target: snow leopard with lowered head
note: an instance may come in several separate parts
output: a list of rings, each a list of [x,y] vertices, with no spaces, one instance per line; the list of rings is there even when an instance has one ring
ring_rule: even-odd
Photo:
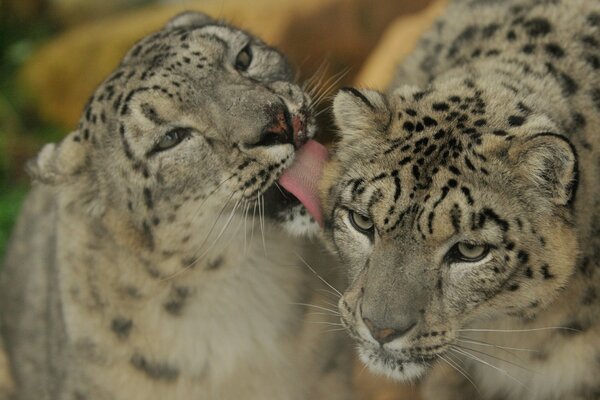
[[[12,237],[2,275],[2,331],[16,386],[15,399],[145,399],[349,399],[343,336],[322,333],[322,318],[309,315],[304,303],[321,305],[313,276],[296,255],[318,247],[288,235],[263,218],[265,213],[284,213],[287,208],[274,185],[284,169],[294,160],[295,150],[315,134],[308,95],[290,81],[291,69],[282,55],[251,35],[198,13],[186,13],[172,19],[165,28],[141,40],[127,54],[116,70],[98,87],[85,108],[79,127],[58,144],[47,144],[27,168],[37,182],[26,201]],[[287,223],[302,223],[302,213],[296,206],[297,218],[286,218]]]
[[[361,358],[371,369],[401,380],[426,376],[423,392],[426,399],[598,399],[600,392],[600,172],[600,2],[579,0],[456,0],[422,40],[418,48],[400,67],[388,94],[352,88],[342,90],[334,100],[334,115],[342,137],[322,183],[326,238],[350,273],[350,285],[339,303],[343,322],[358,344]]]

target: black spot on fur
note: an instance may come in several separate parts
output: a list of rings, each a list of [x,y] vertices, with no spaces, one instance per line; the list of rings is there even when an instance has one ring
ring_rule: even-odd
[[[214,270],[218,269],[222,266],[224,262],[224,257],[222,256],[220,256],[216,258],[211,260],[207,263],[206,270]]]
[[[511,291],[515,291],[519,289],[520,288],[519,284],[515,283],[512,283],[512,284],[508,286],[508,290]]]
[[[532,37],[537,37],[544,36],[552,31],[552,26],[548,20],[544,18],[533,18],[533,19],[526,21],[523,25],[525,28],[528,35]]]
[[[533,272],[532,268],[528,266],[525,270],[524,275],[528,278],[533,278]]]
[[[550,268],[548,264],[544,264],[541,268],[542,275],[545,280],[551,279],[555,277],[550,271]]]
[[[482,228],[487,220],[493,221],[495,223],[500,227],[502,231],[507,232],[509,228],[509,223],[496,214],[492,209],[488,208],[484,208],[480,214],[479,219],[479,227]]]
[[[179,370],[165,363],[153,362],[148,361],[143,355],[137,353],[131,356],[130,362],[133,367],[142,372],[151,379],[167,381],[174,381],[179,375]]]
[[[588,15],[586,19],[588,23],[592,26],[596,27],[600,27],[600,14],[596,13],[592,13]]]
[[[170,298],[164,305],[164,309],[170,314],[177,316],[181,315],[182,310],[189,295],[189,289],[185,287],[173,287],[170,294]]]
[[[144,200],[145,204],[148,209],[152,209],[154,205],[153,202],[152,195],[150,189],[146,187],[146,188],[143,189]]]
[[[435,126],[438,124],[436,120],[428,116],[427,116],[423,118],[423,123],[428,127]]]
[[[112,320],[111,325],[111,329],[119,338],[124,339],[128,337],[133,325],[133,321],[130,319],[121,317],[117,317]]]
[[[564,72],[558,70],[550,63],[546,63],[546,66],[551,75],[553,75],[560,85],[564,96],[568,97],[574,95],[578,91],[579,87],[572,77]]]
[[[482,34],[483,38],[489,38],[495,34],[500,27],[500,24],[494,23],[493,23],[486,26],[482,28]]]
[[[533,44],[527,44],[523,46],[522,49],[521,49],[523,53],[528,54],[532,54],[535,50],[536,46]]]
[[[471,194],[470,190],[466,187],[462,186],[461,188],[461,192],[463,193],[466,198],[469,205],[473,205],[474,203],[474,201],[471,195]]]
[[[513,116],[509,116],[508,121],[509,125],[514,127],[523,125],[526,120],[526,118],[522,116],[521,116],[511,115]]]
[[[590,91],[590,96],[593,103],[598,112],[599,110],[600,112],[600,89],[595,88]]]
[[[521,250],[517,253],[517,257],[522,264],[526,264],[529,260],[529,254],[526,252],[522,250]]]
[[[565,53],[565,52],[562,47],[555,43],[549,43],[545,45],[545,51],[551,56],[556,58],[560,58],[564,57]]]
[[[593,68],[597,70],[598,69],[600,69],[600,59],[598,56],[594,55],[587,55],[585,58],[586,62]]]
[[[435,111],[445,111],[449,110],[449,105],[446,103],[441,102],[439,103],[435,103],[432,105],[432,109]]]

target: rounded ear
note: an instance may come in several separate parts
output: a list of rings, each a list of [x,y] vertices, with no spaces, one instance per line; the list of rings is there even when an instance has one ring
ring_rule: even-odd
[[[175,16],[167,23],[165,27],[168,28],[184,27],[188,26],[193,27],[198,27],[215,23],[215,20],[211,17],[203,13],[194,11],[186,11]]]
[[[518,174],[531,181],[537,191],[541,192],[544,196],[555,204],[561,206],[570,205],[574,199],[578,183],[578,159],[576,151],[571,142],[565,137],[555,133],[544,132],[525,137],[512,145],[509,151],[509,157],[516,161]]]
[[[369,134],[373,131],[386,132],[391,122],[391,117],[392,113],[389,109],[386,98],[382,93],[372,90],[349,88],[342,88],[335,97],[333,103],[333,111],[336,124],[341,130],[343,136],[353,136],[357,134]]]
[[[57,144],[51,143],[44,146],[36,157],[28,161],[26,165],[26,170],[33,180],[52,185],[64,182],[82,170],[86,164],[89,142],[83,140],[78,131],[74,131],[67,135],[62,141]]]

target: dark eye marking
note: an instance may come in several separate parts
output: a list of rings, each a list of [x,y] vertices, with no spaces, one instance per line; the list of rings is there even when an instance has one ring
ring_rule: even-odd
[[[154,123],[158,125],[163,125],[166,121],[163,119],[161,117],[153,106],[147,103],[143,103],[141,106],[141,110],[143,115],[149,120]]]

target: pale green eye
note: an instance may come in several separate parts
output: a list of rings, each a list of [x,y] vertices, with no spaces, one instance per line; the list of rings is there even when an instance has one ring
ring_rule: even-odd
[[[239,71],[246,71],[249,67],[252,62],[253,58],[249,43],[239,52],[236,58],[235,63],[235,68]]]
[[[364,234],[371,234],[374,228],[374,224],[372,220],[368,217],[364,215],[354,211],[350,211],[349,216],[350,221],[353,227],[360,232]]]
[[[460,242],[455,246],[456,252],[456,256],[460,261],[475,262],[480,260],[484,258],[489,252],[489,246],[465,242]]]
[[[155,147],[155,151],[161,151],[169,149],[175,146],[189,136],[191,132],[191,130],[187,128],[175,128],[165,134],[158,142]]]

